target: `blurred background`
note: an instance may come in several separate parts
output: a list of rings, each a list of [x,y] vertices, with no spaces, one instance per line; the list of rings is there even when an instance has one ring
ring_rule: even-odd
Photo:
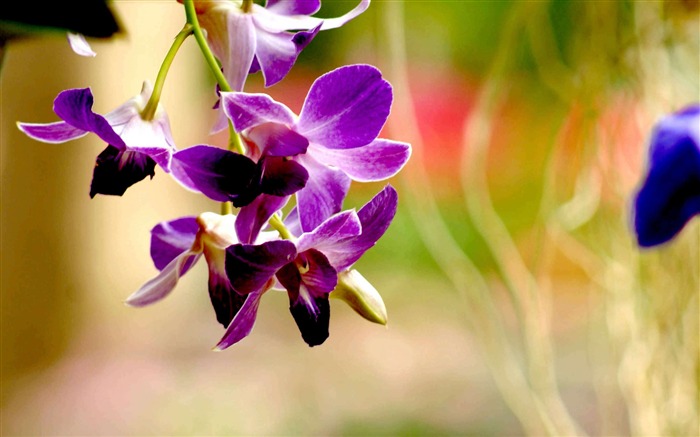
[[[387,328],[366,322],[340,301],[332,301],[331,336],[321,347],[307,348],[289,314],[286,293],[266,294],[253,333],[242,342],[218,354],[211,350],[223,333],[210,306],[203,263],[183,278],[172,296],[149,308],[133,309],[121,302],[156,273],[149,256],[149,230],[158,222],[220,209],[218,205],[183,189],[159,170],[153,179],[132,186],[123,197],[88,196],[94,159],[104,146],[93,134],[58,146],[36,142],[21,134],[15,122],[57,122],[51,102],[62,89],[92,87],[96,112],[105,114],[140,92],[143,80],[154,81],[164,55],[185,21],[182,5],[174,1],[111,2],[124,32],[109,40],[90,39],[96,58],[75,56],[62,33],[11,41],[6,48],[1,75],[2,260],[1,277],[2,381],[2,435],[569,435],[694,435],[698,428],[698,315],[700,227],[696,219],[668,246],[639,252],[629,226],[631,201],[645,170],[646,140],[659,116],[700,100],[699,9],[698,1],[411,1],[374,1],[367,12],[339,29],[320,33],[281,83],[265,91],[259,74],[250,77],[245,90],[268,93],[297,112],[314,78],[349,62],[376,64],[395,88],[394,108],[383,136],[414,144],[413,161],[391,182],[400,192],[400,211],[385,237],[355,266],[382,294],[390,316]],[[196,144],[226,144],[226,137],[206,135],[214,120],[214,82],[192,37],[177,54],[162,96],[179,149]],[[385,184],[353,184],[346,206],[358,208]],[[336,17],[355,7],[355,1],[325,1],[318,17]]]

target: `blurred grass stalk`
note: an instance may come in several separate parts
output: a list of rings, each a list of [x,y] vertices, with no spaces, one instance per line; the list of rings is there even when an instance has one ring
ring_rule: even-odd
[[[698,384],[700,365],[698,310],[700,287],[700,226],[695,222],[669,247],[642,254],[634,244],[628,224],[630,196],[615,166],[604,165],[606,152],[599,140],[603,117],[600,105],[613,105],[612,81],[619,73],[617,64],[605,55],[622,48],[634,67],[628,71],[636,99],[642,102],[646,113],[637,122],[646,136],[657,117],[688,103],[688,93],[698,92],[691,78],[699,72],[692,61],[683,67],[689,70],[690,87],[675,73],[670,51],[679,51],[678,57],[691,56],[698,39],[674,46],[668,40],[669,2],[632,2],[635,39],[619,42],[616,2],[582,2],[585,13],[579,18],[586,48],[578,47],[582,71],[575,71],[559,59],[548,12],[549,2],[513,2],[490,68],[481,87],[475,106],[463,125],[461,181],[469,217],[496,262],[498,277],[505,287],[517,321],[517,330],[509,329],[492,290],[492,283],[458,244],[441,215],[424,162],[424,147],[410,93],[406,52],[403,1],[381,2],[386,44],[380,51],[389,64],[388,75],[396,90],[394,112],[389,127],[414,145],[413,163],[402,180],[411,196],[405,200],[426,248],[455,287],[464,302],[467,319],[500,392],[527,434],[560,436],[585,435],[561,399],[554,364],[554,343],[551,333],[552,270],[559,252],[585,271],[590,290],[597,294],[604,327],[589,321],[592,334],[591,356],[604,344],[605,353],[592,357],[602,373],[590,379],[598,398],[600,434],[665,435],[695,435],[698,428]],[[540,81],[574,112],[584,113],[580,139],[583,145],[580,170],[564,165],[564,172],[577,171],[574,192],[564,198],[558,185],[564,143],[554,137],[542,182],[535,260],[524,255],[491,201],[486,171],[494,118],[508,94],[515,52],[524,39],[530,46]],[[614,397],[623,397],[629,422],[627,430],[611,429]],[[617,393],[610,392],[610,369],[617,377]],[[584,224],[592,231],[580,232]],[[600,192],[612,186],[612,193]]]

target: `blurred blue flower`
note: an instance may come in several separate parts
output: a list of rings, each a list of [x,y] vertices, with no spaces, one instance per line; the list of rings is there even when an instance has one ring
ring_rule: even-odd
[[[638,243],[641,247],[650,247],[665,243],[675,237],[692,218],[700,213],[700,105],[694,105],[665,117],[658,122],[653,132],[650,145],[648,174],[642,184],[634,203],[634,227]]]

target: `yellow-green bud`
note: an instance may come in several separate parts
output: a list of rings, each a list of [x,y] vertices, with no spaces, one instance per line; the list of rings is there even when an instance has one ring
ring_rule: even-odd
[[[366,319],[375,323],[386,325],[387,321],[386,307],[378,291],[356,270],[351,269],[343,271],[339,274],[337,286],[330,295],[330,297],[340,299],[344,301],[359,314]]]

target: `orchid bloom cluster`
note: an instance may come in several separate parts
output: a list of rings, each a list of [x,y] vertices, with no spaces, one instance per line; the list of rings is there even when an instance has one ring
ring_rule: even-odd
[[[305,342],[311,346],[322,344],[329,335],[330,296],[342,299],[367,320],[386,324],[386,309],[377,291],[352,265],[386,232],[397,210],[397,192],[388,184],[359,210],[343,210],[343,203],[352,182],[384,181],[398,173],[410,157],[410,144],[378,137],[391,111],[392,89],[379,70],[369,65],[347,65],[321,76],[312,84],[299,115],[268,95],[242,92],[247,75],[261,70],[267,87],[276,84],[290,71],[299,53],[322,30],[337,28],[361,14],[370,4],[364,0],[342,17],[327,19],[312,17],[320,8],[320,0],[268,0],[264,7],[249,0],[183,1],[187,21],[164,60],[154,87],[146,81],[140,94],[103,116],[92,111],[93,95],[89,88],[64,90],[55,98],[54,110],[60,121],[48,123],[18,123],[19,128],[30,137],[48,143],[61,143],[93,133],[108,145],[96,158],[89,195],[123,195],[130,186],[155,174],[156,166],[185,188],[222,203],[222,214],[207,212],[160,223],[151,230],[151,257],[159,273],[125,300],[127,304],[138,307],[155,303],[170,294],[179,280],[203,255],[209,268],[208,290],[217,320],[227,329],[216,349],[224,349],[246,337],[252,331],[261,297],[272,289],[287,291],[291,313]],[[159,102],[163,82],[179,46],[193,34],[217,81],[219,119],[212,130],[230,129],[229,149],[203,144],[177,149],[166,112]],[[77,38],[79,51],[83,54],[92,50]]]

